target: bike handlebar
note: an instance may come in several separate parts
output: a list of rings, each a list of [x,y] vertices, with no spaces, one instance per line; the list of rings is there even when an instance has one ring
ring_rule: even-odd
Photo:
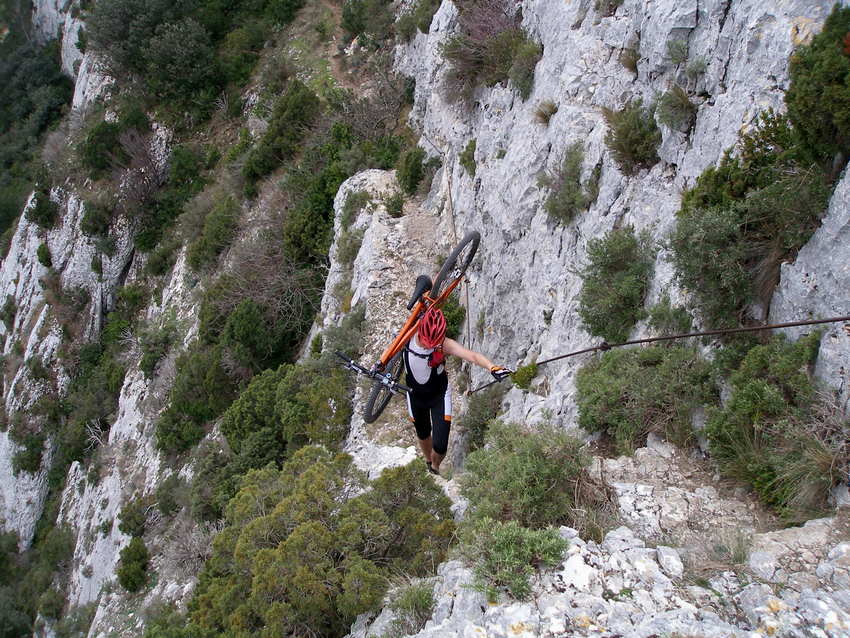
[[[357,373],[362,374],[374,380],[379,381],[393,393],[401,392],[410,392],[412,389],[396,381],[389,372],[385,373],[379,370],[377,365],[371,370],[367,369],[337,350],[335,354],[344,362],[343,366],[348,369]]]

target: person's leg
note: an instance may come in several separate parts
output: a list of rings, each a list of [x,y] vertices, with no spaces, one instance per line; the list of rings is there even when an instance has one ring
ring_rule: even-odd
[[[431,408],[430,414],[433,431],[432,451],[431,458],[432,466],[435,470],[439,470],[440,465],[444,458],[447,451],[452,415],[451,406],[451,391],[449,387],[446,392],[445,396],[440,398]]]
[[[431,462],[432,456],[431,418],[427,405],[423,405],[412,393],[407,393],[408,410],[410,417],[414,424],[420,449],[426,462]]]

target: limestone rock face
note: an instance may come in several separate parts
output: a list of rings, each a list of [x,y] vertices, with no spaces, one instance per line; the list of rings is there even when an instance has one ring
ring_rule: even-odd
[[[523,25],[544,46],[544,56],[535,68],[533,92],[525,102],[510,85],[477,89],[469,102],[455,101],[445,86],[446,66],[438,47],[456,28],[457,8],[445,1],[435,15],[429,35],[417,34],[411,44],[397,49],[397,67],[418,81],[410,120],[424,132],[422,145],[428,153],[442,156],[446,173],[441,235],[447,236],[451,219],[459,230],[478,229],[483,239],[472,273],[470,317],[485,316],[486,328],[472,345],[505,365],[518,365],[595,345],[599,341],[585,333],[576,312],[581,282],[577,272],[586,264],[586,242],[618,226],[630,225],[662,241],[673,227],[681,191],[737,141],[739,131],[752,126],[758,113],[770,107],[783,110],[783,94],[788,85],[788,58],[793,48],[816,32],[834,3],[804,0],[779,3],[721,0],[673,2],[624,2],[611,17],[601,17],[590,0],[575,2],[530,2],[522,5]],[[664,127],[659,163],[629,179],[620,172],[603,143],[607,129],[601,108],[618,108],[634,98],[648,102],[677,83],[694,90],[698,111],[690,136]],[[584,177],[601,164],[600,192],[597,201],[568,226],[551,221],[543,207],[547,193],[536,177],[560,164],[566,148],[576,140],[585,143]],[[574,376],[586,355],[540,368],[542,381],[532,393],[510,392],[508,418],[533,422],[548,418],[570,428],[576,423]],[[660,249],[647,304],[652,305],[663,291],[670,291],[673,304],[681,301],[664,248]],[[705,72],[690,80],[684,64],[674,65],[667,53],[668,41],[686,43],[689,63],[704,62]],[[456,161],[459,154],[473,138],[476,142],[474,178]],[[535,120],[535,108],[547,99],[559,106],[546,127]],[[623,67],[618,58],[626,47],[640,50],[636,75]],[[473,375],[475,386],[487,378],[480,370]],[[836,361],[823,365],[837,373]],[[634,337],[646,335],[640,324]],[[823,291],[840,290],[824,284]]]

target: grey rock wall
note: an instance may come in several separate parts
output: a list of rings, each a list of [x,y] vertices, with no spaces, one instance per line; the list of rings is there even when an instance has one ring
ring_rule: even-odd
[[[815,33],[834,3],[826,1],[759,2],[755,1],[624,2],[612,17],[599,17],[591,0],[569,3],[547,1],[523,3],[524,27],[544,45],[544,56],[536,68],[533,94],[524,102],[511,87],[480,88],[469,105],[447,102],[440,45],[455,27],[457,10],[446,1],[435,16],[430,33],[397,50],[397,68],[417,79],[416,100],[410,121],[423,132],[422,146],[430,153],[444,156],[448,186],[437,196],[453,202],[454,223],[462,230],[475,228],[482,232],[482,246],[473,268],[470,317],[485,316],[487,325],[483,338],[471,344],[506,365],[520,365],[598,343],[583,330],[576,312],[587,240],[627,223],[662,242],[674,225],[681,193],[707,167],[716,163],[764,108],[783,109],[783,93],[788,84],[787,60],[794,47]],[[603,143],[606,129],[601,107],[618,108],[633,97],[649,101],[676,82],[693,89],[698,107],[695,127],[689,136],[664,128],[660,163],[628,180],[620,173]],[[600,161],[602,168],[599,198],[587,213],[565,226],[551,222],[542,206],[547,194],[537,183],[537,175],[560,164],[566,147],[577,140],[585,143],[585,176]],[[574,373],[587,359],[579,357],[545,367],[538,392],[508,394],[509,418],[534,422],[549,417],[569,428],[576,424]],[[704,59],[707,71],[694,82],[666,58],[667,42],[674,39],[687,41],[690,61]],[[660,249],[647,305],[669,290],[673,303],[682,301],[664,248]],[[476,139],[477,174],[471,179],[456,160],[470,139]],[[620,52],[640,35],[640,56],[636,76],[618,61]],[[534,111],[543,100],[552,100],[560,107],[546,127],[535,121]],[[440,235],[448,236],[448,205],[442,218]],[[475,384],[487,380],[483,373],[475,372]],[[634,336],[645,336],[644,327],[638,326]]]

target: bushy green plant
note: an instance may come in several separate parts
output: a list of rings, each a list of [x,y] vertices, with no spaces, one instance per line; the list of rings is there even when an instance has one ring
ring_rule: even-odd
[[[485,437],[490,424],[498,415],[501,408],[502,400],[507,390],[506,384],[498,384],[489,387],[470,396],[465,410],[458,420],[459,427],[468,433],[467,443],[469,451],[474,451],[484,445]]]
[[[433,583],[425,580],[410,584],[399,591],[390,604],[394,617],[392,624],[393,630],[404,636],[416,634],[424,628],[426,622],[430,619],[436,602],[433,593]]]
[[[452,339],[456,339],[459,337],[462,324],[466,317],[466,308],[460,302],[457,294],[449,296],[442,308],[446,321],[446,336]]]
[[[687,61],[688,57],[688,44],[686,40],[678,39],[671,39],[666,42],[666,50],[667,58],[672,64],[677,65],[681,64]]]
[[[470,177],[475,177],[476,167],[477,167],[474,155],[475,153],[477,143],[475,139],[471,139],[459,156],[459,162]]]
[[[685,132],[689,131],[693,127],[696,116],[696,108],[683,88],[675,84],[671,89],[662,95],[658,103],[658,121],[669,128]]]
[[[387,40],[392,36],[393,30],[394,15],[389,4],[386,0],[346,0],[343,4],[340,24],[346,33],[346,39],[350,41],[360,36],[367,46],[374,47]]]
[[[850,69],[846,35],[850,29],[850,9],[837,3],[827,18],[820,33],[814,36],[810,44],[798,47],[790,58],[790,85],[785,95],[789,117],[804,149],[822,162],[830,164],[837,153],[843,153],[846,163],[846,151],[850,137]]]
[[[125,534],[135,537],[140,537],[144,534],[147,517],[147,513],[150,506],[149,500],[145,498],[135,498],[124,505],[119,514],[119,530]]]
[[[49,588],[40,596],[38,604],[39,612],[43,617],[53,620],[56,620],[62,617],[62,613],[66,602],[65,597],[61,592],[54,588]]]
[[[581,528],[588,515],[584,508],[598,506],[597,494],[589,487],[591,482],[587,473],[589,458],[583,450],[583,443],[554,426],[544,424],[529,430],[517,425],[493,422],[487,431],[485,447],[476,450],[467,457],[464,474],[460,478],[462,494],[470,501],[472,508],[470,517],[474,519],[489,518],[505,521],[514,520],[524,526],[534,528],[563,524]]]
[[[220,414],[231,402],[234,390],[232,382],[225,374],[221,366],[221,347],[206,348],[199,347],[180,356],[177,361],[177,374],[170,394],[170,404],[157,423],[156,430],[156,441],[158,449],[171,453],[178,453],[193,447],[204,435],[203,425]]]
[[[537,363],[533,362],[529,364],[518,368],[511,376],[514,385],[524,390],[529,390],[532,382],[537,375],[538,371]]]
[[[185,490],[184,482],[177,473],[172,473],[165,479],[159,483],[154,493],[154,498],[157,508],[163,516],[171,516],[181,509],[181,495]]]
[[[95,201],[86,201],[84,205],[84,211],[80,226],[81,230],[87,235],[92,236],[104,236],[108,234],[109,226],[112,220],[113,214],[111,207]]]
[[[523,99],[527,99],[532,89],[534,68],[542,55],[542,46],[530,39],[528,35],[520,26],[516,18],[496,2],[478,0],[463,5],[459,18],[459,33],[449,38],[442,46],[442,54],[452,65],[449,80],[459,95],[467,95],[478,85],[490,86],[510,80],[518,90]]]
[[[401,156],[397,172],[397,179],[400,186],[404,193],[411,195],[415,194],[419,185],[423,178],[423,161],[425,158],[425,151],[420,147],[415,147]]]
[[[733,157],[728,152],[717,167],[706,170],[698,179],[694,188],[684,194],[677,225],[669,240],[678,281],[694,295],[695,302],[706,319],[715,327],[733,326],[745,314],[746,306],[752,301],[769,302],[782,262],[793,257],[816,229],[827,204],[829,193],[824,174],[817,166],[803,163],[798,159],[793,131],[784,117],[769,111],[759,117],[758,127],[740,138],[741,157]]]
[[[569,223],[578,213],[583,211],[595,200],[598,193],[598,181],[590,179],[583,185],[581,181],[581,170],[584,157],[584,148],[582,142],[575,142],[568,147],[561,165],[554,171],[544,173],[539,180],[540,185],[551,190],[544,205],[549,216],[563,223]]]
[[[215,94],[220,82],[215,51],[208,31],[202,24],[192,17],[186,17],[179,21],[166,23],[160,26],[148,42],[145,52],[147,67],[146,76],[150,90],[161,100],[166,101],[184,102],[208,92]]]
[[[626,175],[633,175],[642,168],[650,168],[659,160],[657,150],[662,140],[661,133],[655,122],[655,105],[644,107],[641,99],[637,99],[620,110],[602,109],[609,129],[605,137],[605,142],[621,171]]]
[[[212,209],[205,217],[201,236],[188,247],[187,254],[187,261],[193,269],[198,270],[212,263],[231,243],[236,233],[239,217],[239,206],[232,197],[228,197],[216,203]]]
[[[426,576],[443,558],[454,529],[447,499],[435,484],[414,465],[388,470],[364,492],[368,483],[346,455],[334,455],[323,448],[307,447],[296,453],[279,471],[269,468],[249,472],[226,510],[227,527],[215,538],[212,558],[207,562],[190,606],[190,621],[209,636],[231,635],[243,625],[246,614],[267,630],[283,635],[298,634],[307,628],[316,637],[329,637],[343,634],[357,615],[380,606],[390,572]],[[238,601],[233,598],[232,591],[244,592]]]
[[[121,550],[119,557],[119,563],[116,569],[116,574],[119,583],[123,588],[132,593],[139,591],[145,584],[147,580],[147,569],[150,557],[144,542],[139,536],[133,537],[128,546]]]
[[[669,295],[665,293],[656,305],[651,307],[648,312],[648,325],[657,336],[670,336],[676,334],[688,333],[692,328],[692,318],[685,308],[672,306]]]
[[[289,83],[286,92],[276,101],[267,130],[254,148],[250,151],[243,167],[243,175],[249,188],[253,188],[257,181],[274,170],[283,162],[292,158],[299,149],[305,133],[320,111],[318,98],[306,85],[292,78]]]
[[[25,211],[25,217],[28,221],[37,225],[42,228],[47,229],[52,228],[58,219],[59,207],[57,203],[51,200],[50,196],[49,187],[46,183],[41,182],[34,193],[31,204]]]
[[[19,437],[14,437],[16,443],[23,448],[14,452],[12,459],[12,468],[16,475],[21,472],[36,473],[41,469],[44,450],[45,437],[43,433],[27,433]]]
[[[346,267],[351,267],[361,247],[365,231],[365,229],[360,229],[355,231],[346,231],[341,234],[337,242],[336,258],[339,263]]]
[[[654,250],[647,234],[635,235],[633,228],[628,226],[612,230],[603,237],[589,240],[587,245],[588,263],[582,271],[583,286],[579,298],[579,314],[589,332],[612,343],[625,342],[636,322],[644,316],[643,302],[653,269]]]
[[[355,219],[358,213],[371,203],[371,195],[366,191],[361,190],[350,192],[347,196],[343,205],[340,223],[343,230],[347,230]]]
[[[516,599],[523,600],[531,594],[531,586],[529,580],[538,567],[555,565],[561,560],[569,544],[567,540],[560,537],[557,530],[552,528],[535,530],[525,528],[515,520],[505,522],[481,518],[461,528],[461,550],[467,559],[473,563],[476,575],[488,585],[499,590],[505,590]]]
[[[680,346],[669,347],[652,346],[633,349],[613,349],[587,364],[579,371],[576,382],[578,391],[579,425],[589,432],[604,432],[614,440],[620,453],[630,453],[644,444],[648,433],[655,432],[684,447],[693,441],[694,434],[691,421],[693,411],[700,406],[713,403],[717,400],[712,367],[693,349]]]
[[[46,243],[41,243],[37,250],[37,259],[41,265],[47,268],[52,268],[52,260],[51,256],[50,251]]]
[[[146,379],[151,379],[159,362],[165,357],[174,341],[175,337],[173,326],[166,324],[162,328],[145,330],[140,336],[139,343],[142,354],[140,359],[139,366],[144,374]]]
[[[437,0],[417,0],[411,10],[399,17],[395,25],[397,34],[405,41],[410,41],[417,29],[422,33],[428,34],[433,17],[440,5]]]
[[[810,492],[814,481],[816,500],[825,504],[825,495],[834,480],[845,480],[828,471],[824,474],[812,455],[819,443],[811,428],[813,414],[812,410],[816,396],[810,369],[818,350],[820,334],[815,333],[792,344],[779,337],[766,344],[753,347],[730,378],[732,393],[724,405],[710,413],[706,429],[712,456],[726,475],[750,483],[762,501],[793,517],[795,506],[801,505],[796,496]],[[801,458],[806,458],[812,467],[818,467],[817,476],[803,476],[785,471]]]
[[[398,218],[402,216],[404,212],[403,208],[405,199],[402,191],[396,191],[385,196],[383,202],[388,214],[394,218]]]

